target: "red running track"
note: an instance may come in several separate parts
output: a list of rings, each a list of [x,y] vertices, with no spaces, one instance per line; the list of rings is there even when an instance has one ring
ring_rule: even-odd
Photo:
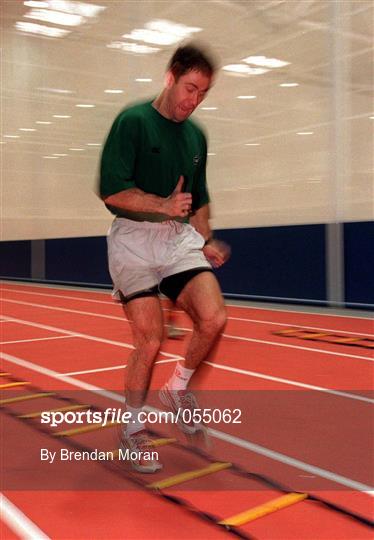
[[[315,493],[370,518],[373,500],[367,492],[372,484],[370,461],[372,444],[372,351],[363,348],[280,337],[272,332],[296,326],[348,335],[373,335],[373,323],[369,318],[338,316],[326,312],[314,313],[228,305],[229,321],[220,344],[193,380],[193,387],[207,408],[240,408],[241,424],[212,423],[214,454],[220,460],[231,460],[254,472],[265,474],[298,490]],[[4,476],[5,494],[1,538],[8,539],[22,536],[20,527],[34,527],[49,538],[218,538],[227,534],[185,511],[134,487],[129,482],[110,479],[97,463],[78,468],[59,467],[40,461],[38,451],[43,447],[59,449],[61,442],[52,441],[16,420],[7,418],[2,424],[5,445]],[[130,324],[124,319],[121,307],[113,303],[108,293],[41,286],[2,283],[1,335],[2,369],[45,389],[79,393],[97,400],[97,389],[109,390],[118,396],[120,406],[126,362],[132,349]],[[244,532],[259,539],[363,539],[372,537],[370,529],[346,517],[330,511],[311,501],[305,501],[240,527]],[[168,489],[203,510],[222,517],[227,517],[280,496],[261,485],[236,479],[227,471]],[[188,317],[179,313],[178,326],[186,328],[187,336],[183,341],[165,341],[154,370],[151,389],[157,391],[169,375],[177,359],[183,356],[191,327]],[[162,447],[159,454],[165,465],[162,477],[199,467],[194,460],[169,447]],[[84,435],[81,442],[94,444],[98,441],[91,435]],[[158,408],[156,392],[151,392],[150,403]],[[20,394],[23,390],[10,388],[5,396]],[[93,478],[100,482],[100,486],[89,484]]]

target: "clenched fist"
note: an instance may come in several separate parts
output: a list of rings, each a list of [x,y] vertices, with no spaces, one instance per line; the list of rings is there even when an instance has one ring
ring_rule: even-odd
[[[223,265],[229,258],[231,254],[231,249],[229,245],[222,241],[214,239],[212,239],[203,247],[203,252],[205,256],[215,269]]]

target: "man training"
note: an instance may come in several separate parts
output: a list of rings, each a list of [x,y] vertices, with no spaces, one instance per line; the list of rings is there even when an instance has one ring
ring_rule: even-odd
[[[209,353],[225,326],[226,312],[220,288],[211,267],[220,267],[229,257],[229,247],[214,239],[209,223],[209,197],[206,180],[207,142],[202,129],[189,117],[206,96],[214,81],[216,66],[209,53],[194,44],[188,44],[177,49],[168,63],[163,91],[153,100],[125,108],[114,121],[102,153],[100,179],[100,194],[108,209],[116,216],[108,235],[108,254],[109,268],[114,287],[113,296],[122,302],[126,317],[131,321],[135,349],[128,360],[125,385],[127,408],[132,420],[124,427],[121,444],[138,457],[131,460],[132,466],[139,472],[155,472],[163,467],[158,459],[144,460],[142,456],[151,448],[151,442],[139,417],[147,395],[154,363],[162,342],[164,325],[159,293],[165,295],[176,305],[187,313],[193,322],[193,332],[183,361],[178,362],[173,374],[160,391],[160,400],[172,411],[198,408],[196,398],[187,388],[192,375]],[[180,429],[189,435],[203,429],[203,425],[194,423],[190,415],[181,415]]]

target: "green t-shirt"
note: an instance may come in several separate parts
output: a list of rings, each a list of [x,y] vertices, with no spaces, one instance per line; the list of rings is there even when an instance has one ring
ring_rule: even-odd
[[[105,197],[136,186],[145,192],[164,197],[171,195],[175,188],[181,174],[185,179],[183,191],[192,193],[192,210],[196,210],[210,201],[206,184],[206,167],[207,145],[205,136],[201,128],[189,119],[179,123],[166,119],[152,106],[152,102],[147,102],[124,109],[115,119],[103,149],[100,174],[100,195]],[[121,211],[108,206],[114,214],[121,215]]]

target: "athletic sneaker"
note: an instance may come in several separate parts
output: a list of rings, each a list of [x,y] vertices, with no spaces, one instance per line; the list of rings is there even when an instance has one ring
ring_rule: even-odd
[[[170,339],[183,339],[187,333],[182,330],[178,328],[171,324],[172,325],[168,325],[167,333],[167,337]]]
[[[195,410],[199,408],[196,398],[192,392],[188,390],[170,390],[167,382],[159,392],[159,397],[162,403],[172,411],[175,415],[180,429],[185,433],[190,435],[195,433],[199,430],[205,430],[204,426],[200,423],[195,423],[193,420],[193,414]]]
[[[120,444],[122,452],[129,460],[133,468],[139,472],[144,473],[154,473],[162,469],[162,464],[153,456],[153,452],[155,452],[152,442],[145,429],[128,436],[123,433]]]

